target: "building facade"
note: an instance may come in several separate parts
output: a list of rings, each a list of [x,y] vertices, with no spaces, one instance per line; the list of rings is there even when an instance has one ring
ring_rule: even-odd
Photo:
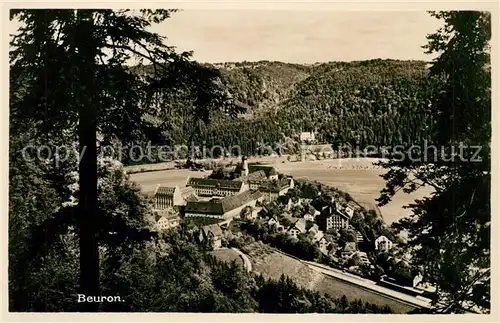
[[[165,215],[160,217],[156,223],[156,227],[157,231],[163,231],[179,226],[180,222],[180,217],[176,215],[172,214],[168,215]]]
[[[393,245],[392,241],[391,241],[385,236],[379,236],[375,241],[375,250],[381,251],[385,252],[391,249]]]
[[[304,141],[308,142],[316,140],[315,139],[315,133],[313,132],[302,132],[300,135],[300,141]]]
[[[155,188],[154,197],[154,208],[160,210],[175,206],[183,205],[184,203],[181,192],[180,188],[178,186],[172,187],[167,187],[159,185]]]
[[[299,219],[288,229],[287,233],[294,238],[298,238],[298,235],[306,232],[306,221],[303,219]]]
[[[204,217],[222,219],[226,219],[238,217],[243,209],[248,206],[255,207],[257,201],[262,200],[262,194],[258,192],[245,191],[235,195],[212,201],[207,201],[187,202],[185,209],[185,217]]]
[[[244,183],[240,181],[222,180],[217,179],[201,178],[188,178],[186,186],[191,187],[194,189],[196,195],[201,196],[209,196],[226,197],[234,195],[243,192],[245,189]]]
[[[199,239],[201,243],[205,243],[209,246],[214,250],[222,247],[222,241],[223,233],[221,227],[217,224],[212,224],[210,225],[204,226],[200,229],[199,238]]]

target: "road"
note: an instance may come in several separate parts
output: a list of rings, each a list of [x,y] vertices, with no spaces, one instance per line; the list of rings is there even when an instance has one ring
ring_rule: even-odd
[[[320,264],[312,262],[306,261],[301,261],[305,264],[312,269],[341,280],[347,282],[383,295],[387,297],[391,297],[410,304],[416,306],[421,307],[430,308],[430,300],[420,297],[415,297],[387,288],[377,285],[374,281],[346,273],[336,269]]]
[[[240,251],[239,249],[235,248],[230,248],[233,250],[237,253],[239,254],[242,259],[244,263],[244,265],[248,272],[251,272],[252,270],[252,264],[249,259],[247,255]]]

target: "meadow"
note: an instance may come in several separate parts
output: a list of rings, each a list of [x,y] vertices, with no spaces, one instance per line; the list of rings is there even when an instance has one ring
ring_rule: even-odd
[[[305,178],[331,186],[347,192],[360,204],[369,209],[376,208],[376,203],[375,199],[379,197],[381,189],[385,187],[385,182],[380,176],[386,171],[372,165],[377,159],[368,158],[350,159],[328,159],[312,161],[294,162],[289,162],[283,157],[269,157],[258,159],[253,157],[249,162],[260,162],[274,165],[278,171],[292,176],[296,179]],[[187,177],[202,177],[208,175],[210,171],[202,172],[183,169],[155,171],[131,174],[131,179],[140,185],[143,192],[151,194],[158,184],[169,186],[185,186]],[[378,208],[385,222],[389,225],[410,214],[411,210],[402,208],[417,199],[425,197],[433,192],[429,187],[424,187],[411,194],[399,192],[388,205]]]

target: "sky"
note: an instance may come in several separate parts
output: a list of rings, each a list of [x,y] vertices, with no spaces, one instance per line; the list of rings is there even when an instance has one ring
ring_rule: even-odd
[[[265,60],[298,63],[311,63],[333,61],[347,61],[383,58],[430,61],[433,56],[426,55],[421,47],[426,43],[426,35],[435,31],[441,26],[440,22],[424,11],[343,11],[315,11],[255,10],[186,10],[172,14],[171,18],[160,24],[153,27],[152,30],[168,38],[167,44],[176,46],[179,51],[194,51],[193,57],[196,61],[213,63],[220,62],[253,61]]]

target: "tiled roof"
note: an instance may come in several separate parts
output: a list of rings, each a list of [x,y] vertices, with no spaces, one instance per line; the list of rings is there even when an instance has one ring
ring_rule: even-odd
[[[318,225],[317,224],[313,224],[311,228],[307,231],[310,232],[311,232],[315,234],[318,233],[319,229]]]
[[[250,173],[253,173],[262,170],[265,174],[267,177],[272,176],[277,174],[277,173],[276,169],[272,166],[267,165],[249,164],[248,167]]]
[[[180,189],[180,191],[182,196],[187,195],[194,194],[195,192],[193,188],[194,187],[188,186],[186,187],[184,187]]]
[[[207,237],[210,232],[216,237],[222,236],[222,231],[221,227],[217,224],[210,224],[212,225],[207,225],[202,227],[202,230]]]
[[[202,187],[217,187],[225,189],[232,189],[239,190],[243,186],[243,182],[239,181],[223,180],[218,179],[200,178],[190,178],[187,185],[191,186]]]
[[[352,250],[352,252],[356,251],[356,243],[354,242],[347,242],[344,247],[343,251],[347,252],[351,252]]]
[[[268,181],[262,182],[262,183],[259,188],[259,191],[266,192],[273,192],[277,193],[281,190],[289,186],[289,182],[285,179],[282,180],[278,182],[272,181]]]
[[[186,204],[185,211],[187,213],[200,213],[204,214],[221,215],[224,213],[223,210],[222,205],[221,203],[204,201],[197,201],[191,202],[191,201]]]
[[[184,198],[186,202],[195,202],[199,200],[197,196],[195,194],[191,194],[184,197]]]
[[[162,196],[160,195],[167,196],[172,196],[177,188],[178,187],[170,187],[162,186],[158,186],[155,192],[155,196]]]
[[[220,200],[221,204],[223,205],[223,209],[224,213],[225,213],[241,206],[250,202],[250,201],[258,199],[262,194],[259,192],[244,191],[242,193],[227,197]]]
[[[155,221],[157,222],[158,221],[163,217],[165,217],[169,219],[173,217],[177,217],[178,216],[177,212],[173,209],[166,209],[164,210],[154,210]]]
[[[224,179],[202,178],[197,178],[194,177],[190,178],[187,185],[191,186],[202,187],[216,187],[228,189],[234,189],[238,190],[243,186],[243,182],[239,181],[232,181]]]
[[[292,228],[296,228],[300,230],[298,231],[305,232],[306,230],[306,223],[305,219],[300,219],[296,221],[292,227]]]
[[[247,176],[247,180],[255,180],[264,179],[266,178],[266,174],[263,170],[259,170],[251,173]]]
[[[192,202],[188,202],[185,209],[185,212],[192,213],[198,213],[218,215],[222,215],[232,210],[242,206],[250,202],[250,201],[258,199],[262,194],[259,192],[244,191],[244,192],[215,201],[212,202],[208,201]]]
[[[165,215],[164,215],[159,218],[158,218],[157,222],[162,218],[166,218],[168,220],[180,219],[180,217],[176,214],[167,214]]]

